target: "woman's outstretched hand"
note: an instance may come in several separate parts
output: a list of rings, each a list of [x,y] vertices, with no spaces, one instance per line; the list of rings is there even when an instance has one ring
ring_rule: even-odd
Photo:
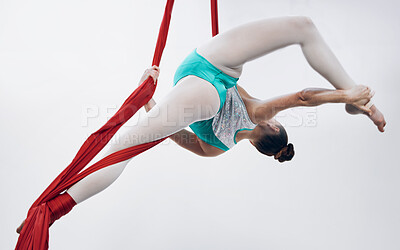
[[[346,91],[347,101],[346,103],[352,105],[361,110],[368,113],[369,114],[373,113],[372,112],[369,105],[370,101],[374,94],[374,93],[369,87],[362,85],[358,85],[350,89],[344,90]]]
[[[140,80],[138,85],[141,85],[148,77],[152,77],[154,81],[154,84],[156,84],[156,82],[159,76],[160,70],[158,66],[154,65],[150,68],[146,69],[141,79]]]

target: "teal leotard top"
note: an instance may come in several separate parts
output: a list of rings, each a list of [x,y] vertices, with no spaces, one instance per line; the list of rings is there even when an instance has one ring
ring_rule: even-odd
[[[174,86],[181,79],[186,76],[193,75],[203,79],[211,83],[217,89],[220,99],[220,105],[218,113],[212,118],[195,122],[189,126],[200,139],[211,145],[226,151],[236,144],[235,137],[237,132],[241,130],[250,130],[255,128],[256,124],[252,123],[247,113],[246,108],[238,92],[236,85],[239,78],[235,78],[228,75],[217,68],[202,56],[197,53],[196,48],[183,61],[176,71],[174,78]]]

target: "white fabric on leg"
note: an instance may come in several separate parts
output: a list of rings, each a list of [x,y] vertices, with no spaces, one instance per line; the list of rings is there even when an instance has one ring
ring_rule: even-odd
[[[300,45],[304,55],[311,67],[319,73],[332,84],[335,88],[342,89],[347,89],[352,87],[356,84],[345,71],[334,54],[323,39],[318,30],[310,19],[306,17],[299,16],[295,17],[283,17],[266,19],[245,24],[232,29],[218,35],[201,46],[198,47],[197,52],[206,58],[213,64],[229,75],[236,77],[240,76],[243,64],[272,52],[281,48],[292,45]]]
[[[79,203],[94,195],[103,190],[113,183],[120,175],[123,171],[125,167],[129,162],[131,160],[127,160],[102,169],[91,174],[74,185],[67,191],[70,196],[74,199],[76,203]]]

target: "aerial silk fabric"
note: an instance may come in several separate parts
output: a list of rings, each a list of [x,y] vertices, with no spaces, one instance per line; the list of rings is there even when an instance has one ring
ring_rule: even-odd
[[[15,249],[20,250],[43,250],[48,249],[49,235],[49,227],[56,219],[70,211],[75,204],[71,197],[65,191],[77,182],[92,173],[106,167],[129,159],[153,147],[167,138],[164,138],[151,142],[131,147],[111,154],[89,167],[83,171],[82,170],[105,146],[122,125],[127,121],[144,105],[152,98],[157,84],[149,77],[128,97],[121,107],[107,123],[87,138],[70,164],[55,179],[32,205],[29,210]],[[160,28],[154,55],[152,65],[159,65],[163,51],[165,47],[167,38],[174,0],[167,0],[163,18]],[[218,34],[217,4],[216,0],[211,0],[212,11],[212,25],[213,35]]]
[[[216,36],[219,32],[218,23],[218,15],[217,0],[211,0],[211,10],[212,28],[212,36]]]

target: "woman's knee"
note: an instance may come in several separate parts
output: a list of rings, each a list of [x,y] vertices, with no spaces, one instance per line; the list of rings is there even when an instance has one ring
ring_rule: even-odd
[[[295,17],[290,17],[289,22],[293,25],[298,29],[305,30],[307,30],[315,28],[314,22],[313,21],[310,17],[306,16],[293,16]]]
[[[307,41],[315,37],[316,31],[316,27],[313,21],[310,17],[304,16],[296,16],[294,17],[290,17],[288,21],[289,24],[297,35],[297,39],[299,44],[303,44]]]

